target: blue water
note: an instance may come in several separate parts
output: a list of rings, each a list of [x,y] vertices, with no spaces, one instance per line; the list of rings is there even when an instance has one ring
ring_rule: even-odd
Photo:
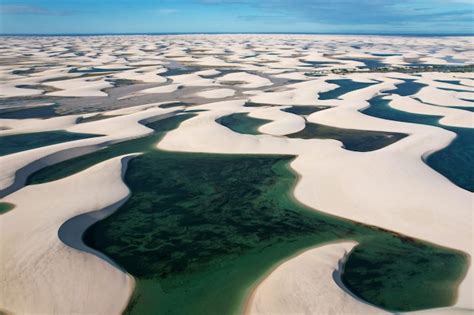
[[[453,56],[447,56],[442,59],[446,60],[448,63],[455,64],[462,64],[466,63],[466,60],[462,59],[457,59]]]
[[[389,106],[389,100],[383,99],[383,96],[378,96],[369,101],[370,106],[362,111],[362,113],[375,117],[397,121],[422,124],[434,126],[455,132],[457,135],[456,139],[447,147],[429,156],[426,161],[428,165],[458,186],[467,190],[474,192],[474,157],[474,130],[469,128],[450,127],[439,124],[440,116],[415,114],[402,111],[393,108]]]
[[[403,54],[391,53],[371,53],[371,55],[378,57],[383,57],[396,56],[400,56]]]
[[[460,80],[433,80],[438,82],[450,84],[457,85],[464,87],[466,87],[466,85],[462,84]]]
[[[426,86],[426,84],[415,82],[415,79],[406,79],[402,81],[404,83],[396,84],[396,88],[392,90],[386,91],[386,93],[391,94],[397,94],[401,96],[408,96],[413,95],[419,92],[422,88]]]
[[[337,80],[329,80],[326,82],[339,85],[339,87],[335,89],[325,92],[319,93],[319,100],[325,100],[336,99],[345,94],[352,91],[368,87],[376,83],[366,83],[356,82],[349,79],[339,79]]]
[[[425,104],[433,106],[447,108],[447,107],[455,109],[459,109],[469,111],[474,112],[474,107],[460,106],[454,106],[438,105],[430,103],[422,102],[420,99],[416,98],[414,98],[418,101]],[[470,100],[465,100],[468,101]]]
[[[128,70],[132,69],[130,68],[109,68],[111,69],[97,68],[93,67],[89,69],[83,69],[73,68],[68,71],[70,73],[103,73]]]
[[[365,64],[365,67],[358,67],[361,68],[378,68],[387,66],[386,64],[382,62],[378,59],[372,58],[339,58],[342,60],[346,60],[357,61],[361,62]]]
[[[46,106],[26,107],[15,109],[9,111],[7,107],[5,110],[0,110],[0,119],[18,119],[41,118],[50,118],[59,115],[55,111],[55,105],[48,105]]]

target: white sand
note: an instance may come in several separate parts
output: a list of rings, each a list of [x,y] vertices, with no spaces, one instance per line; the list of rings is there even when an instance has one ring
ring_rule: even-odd
[[[307,251],[292,258],[275,268],[254,291],[246,307],[246,314],[252,315],[301,314],[358,314],[362,315],[369,314],[384,314],[387,313],[353,297],[340,288],[335,282],[334,277],[340,281],[340,263],[356,244],[352,242],[344,242],[325,245]]]
[[[230,73],[218,78],[217,81],[221,83],[230,82],[244,82],[237,86],[248,89],[258,88],[266,86],[272,85],[272,82],[268,79],[255,75],[245,72],[233,72],[235,73]]]
[[[310,121],[347,128],[381,130],[407,133],[412,135],[384,149],[368,153],[353,152],[340,149],[339,142],[332,140],[306,140],[277,138],[269,136],[253,136],[237,134],[213,121],[220,116],[236,111],[243,101],[222,102],[196,107],[211,110],[182,123],[179,128],[168,133],[158,146],[162,149],[195,152],[232,153],[255,153],[294,154],[298,156],[290,166],[301,176],[295,190],[295,197],[306,205],[325,212],[389,229],[469,253],[473,253],[472,194],[454,185],[422,162],[421,157],[448,145],[454,137],[453,133],[435,127],[382,120],[361,114],[356,109],[367,106],[366,101],[383,88],[390,89],[393,83],[383,83],[345,95],[340,102],[346,105],[334,109],[318,112],[308,116]],[[461,286],[458,306],[472,308],[472,273],[471,270]],[[272,103],[275,99],[271,96],[261,99],[262,103]]]
[[[258,130],[262,133],[278,136],[290,134],[297,132],[305,128],[305,120],[301,116],[286,112],[283,111],[276,107],[271,107],[267,108],[259,108],[250,112],[249,116],[251,117],[268,120],[272,121],[261,126]]]
[[[0,258],[0,283],[2,290],[0,297],[0,308],[16,313],[34,314],[120,314],[126,307],[134,286],[133,278],[96,256],[70,248],[62,243],[57,236],[59,227],[69,218],[87,212],[104,208],[128,196],[129,190],[122,181],[122,157],[117,157],[94,166],[80,173],[58,181],[26,187],[8,196],[3,200],[17,205],[14,209],[0,216],[0,224],[2,232],[2,254]]]
[[[0,170],[0,190],[6,190],[10,187],[23,182],[29,174],[47,165],[57,163],[65,159],[92,152],[111,144],[117,142],[144,136],[154,131],[143,125],[141,121],[157,120],[164,117],[180,108],[164,109],[156,107],[123,116],[113,117],[106,120],[95,121],[71,126],[66,129],[67,131],[81,133],[100,134],[104,136],[65,142],[53,145],[20,152],[0,157],[0,163],[3,167]],[[17,124],[22,124],[21,120],[16,120]]]
[[[214,99],[225,98],[233,96],[235,94],[235,90],[225,88],[221,89],[208,90],[197,93],[196,96],[205,98]]]
[[[73,79],[57,81],[49,81],[42,84],[46,85],[51,86],[55,88],[60,89],[60,91],[51,92],[46,94],[52,96],[82,97],[89,96],[107,96],[107,93],[101,91],[107,88],[110,88],[114,85],[102,78],[76,78],[78,79]]]
[[[372,58],[371,52],[398,53],[404,56],[379,57],[390,65],[405,64],[404,58],[421,58],[425,62],[446,64],[446,56],[469,60],[472,37],[445,37],[441,46],[438,38],[362,36],[266,35],[172,35],[168,36],[127,36],[8,39],[1,43],[3,64],[0,68],[0,97],[25,96],[43,93],[41,88],[20,87],[27,85],[48,85],[61,90],[47,94],[57,96],[106,96],[104,89],[113,86],[107,79],[127,79],[164,84],[125,97],[151,93],[173,93],[180,87],[202,88],[213,96],[221,95],[227,81],[238,81],[236,87],[251,90],[242,92],[253,102],[281,106],[304,105],[325,105],[334,107],[308,116],[308,121],[337,127],[407,133],[408,137],[380,150],[364,153],[343,150],[341,142],[335,140],[291,139],[281,136],[303,129],[304,119],[277,108],[242,107],[248,99],[234,100],[241,96],[226,94],[230,101],[194,106],[193,109],[207,109],[169,133],[158,146],[163,149],[192,152],[263,154],[288,154],[297,156],[290,166],[300,175],[294,192],[296,199],[315,209],[388,229],[474,254],[473,231],[472,194],[458,187],[423,163],[422,158],[448,145],[456,135],[442,128],[384,120],[360,114],[370,98],[393,88],[406,77],[428,85],[415,96],[405,97],[390,96],[390,106],[408,112],[443,116],[440,123],[451,126],[472,127],[472,112],[447,107],[472,107],[472,93],[441,90],[447,88],[472,91],[469,87],[459,87],[435,80],[461,80],[462,84],[472,86],[472,74],[454,73],[423,74],[419,77],[400,73],[361,73],[342,76],[308,77],[306,71],[361,67],[362,62],[339,59],[351,57]],[[2,293],[0,297],[0,309],[17,312],[112,314],[120,312],[126,304],[132,284],[128,276],[96,257],[66,247],[57,239],[57,229],[64,221],[78,214],[95,210],[125,196],[127,192],[117,173],[119,159],[113,159],[61,181],[24,188],[4,198],[18,207],[0,217],[2,236],[1,245],[8,255],[1,255]],[[111,143],[145,135],[152,132],[138,122],[159,115],[168,115],[173,111],[157,108],[158,102],[102,114],[122,116],[75,126],[76,115],[49,119],[0,120],[0,135],[63,129],[76,132],[103,133],[104,137],[80,140],[27,151],[0,158],[0,182],[3,189],[37,167],[96,150]],[[353,244],[331,245],[308,251],[280,266],[257,288],[259,312],[272,312],[276,306],[285,310],[299,309],[335,313],[356,310],[366,313],[374,309],[352,298],[337,286],[330,275],[343,255]],[[273,121],[259,128],[264,135],[255,136],[238,134],[215,122],[217,118],[238,112]],[[367,88],[346,94],[336,100],[318,100],[317,94],[337,87],[326,80],[348,78],[362,82],[382,81]],[[209,79],[218,73],[213,69],[163,78],[164,68],[171,61],[188,65],[233,68],[240,72]],[[456,307],[426,311],[455,313],[465,308],[473,310],[473,275],[471,267],[461,286]],[[108,72],[85,77],[78,73],[69,73],[70,68],[108,69]],[[305,81],[273,88],[268,77]],[[291,281],[269,291],[275,278],[282,269],[285,275],[277,281]],[[84,56],[77,56],[66,49],[66,44],[84,52]],[[35,68],[33,73],[12,73],[16,70]],[[330,62],[320,66],[309,66],[311,61]],[[322,292],[324,299],[320,300],[315,292]],[[317,277],[317,281],[306,281],[311,277]]]

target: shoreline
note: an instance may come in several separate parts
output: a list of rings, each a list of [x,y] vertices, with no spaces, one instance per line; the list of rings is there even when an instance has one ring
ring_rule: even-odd
[[[227,300],[206,299],[214,308],[247,310],[254,294],[280,268],[313,248],[351,238],[360,245],[331,268],[331,280],[319,271],[326,284],[343,292],[333,291],[335,310],[346,310],[359,301],[341,286],[342,277],[357,294],[374,303],[397,309],[454,304],[451,308],[473,308],[472,196],[462,187],[471,177],[468,167],[471,157],[470,134],[452,128],[472,128],[473,73],[436,72],[411,74],[396,72],[338,74],[340,68],[391,68],[432,64],[436,69],[470,64],[472,34],[461,37],[416,36],[412,34],[276,34],[195,33],[189,34],[82,34],[2,36],[5,40],[4,90],[0,101],[5,107],[56,99],[59,113],[80,112],[86,113],[39,119],[0,119],[1,135],[54,130],[104,134],[103,138],[40,147],[1,157],[1,183],[6,200],[16,204],[15,209],[0,216],[4,238],[1,245],[9,259],[4,258],[1,277],[7,285],[0,306],[20,312],[36,305],[38,310],[114,310],[123,304],[125,285],[140,286],[139,279],[125,278],[119,263],[138,276],[147,270],[143,263],[132,269],[137,257],[154,259],[146,248],[125,247],[120,254],[133,253],[129,265],[111,250],[102,254],[87,247],[83,233],[93,224],[119,208],[140,185],[126,187],[123,161],[111,158],[134,152],[156,150],[218,155],[273,156],[285,159],[273,169],[258,169],[267,162],[234,164],[226,174],[227,166],[217,167],[220,158],[214,158],[213,168],[194,169],[202,155],[191,157],[189,169],[177,168],[177,155],[160,167],[146,159],[137,159],[137,183],[146,178],[151,182],[148,198],[158,200],[174,183],[155,179],[171,170],[189,180],[188,190],[169,190],[179,200],[189,197],[201,171],[220,188],[235,176],[238,190],[253,187],[238,176],[247,173],[264,193],[263,175],[282,179],[262,202],[239,208],[247,217],[243,224],[260,239],[247,238],[249,248],[260,248],[262,240],[269,239],[268,248],[235,258],[234,278],[217,267],[208,273],[215,281],[208,282],[198,273],[196,278],[210,295],[203,296],[191,286],[181,285],[187,294],[175,294],[188,302],[184,306],[173,304],[176,309],[198,310],[207,297],[229,293]],[[88,158],[77,158],[71,163],[54,164],[119,142],[152,134],[143,124],[177,112],[197,111],[195,116],[165,133],[161,140],[137,141],[123,150],[115,147]],[[341,133],[326,133],[313,127],[292,138],[286,135],[312,124],[352,130],[355,143],[373,143],[377,140],[359,132],[402,133],[409,136],[367,153],[344,149]],[[282,285],[289,306],[302,306],[301,299],[310,296],[308,302],[315,310],[310,288],[318,288],[318,281],[304,284],[305,278],[318,272],[305,263],[304,274],[297,268],[286,272],[297,274],[292,288],[301,295],[291,295],[292,289]],[[270,122],[259,127],[259,135],[244,135],[218,124],[219,118],[238,113]],[[132,227],[146,222],[148,206],[144,200],[135,217],[122,217],[120,230],[141,246],[148,238]],[[209,214],[212,219],[225,219],[210,206],[194,214],[189,207],[182,215],[187,218]],[[303,115],[284,111],[289,106],[319,106],[327,109]],[[106,226],[114,220],[94,226],[99,237],[89,244],[101,250],[98,240],[105,240]],[[185,239],[186,234],[162,221],[144,228],[163,232],[168,227]],[[36,185],[22,185],[36,168],[47,168]],[[405,114],[387,112],[374,98],[388,93],[387,106]],[[199,243],[193,243],[191,248],[171,248],[170,252],[188,257]],[[162,263],[177,269],[183,264],[172,256],[159,259]],[[145,305],[162,310],[169,300],[148,300]],[[163,215],[172,220],[176,205],[170,201]],[[438,164],[428,164],[432,155],[446,149]],[[309,76],[311,70],[338,72],[321,77]],[[373,291],[370,280],[384,284],[379,293]],[[228,208],[248,200],[242,197],[234,202],[226,198]],[[431,126],[429,115],[439,116],[439,126]],[[322,313],[333,298],[322,298]],[[216,246],[227,239],[226,233],[215,239]],[[189,228],[206,230],[197,220]],[[275,208],[264,207],[271,198],[275,201]],[[154,243],[168,237],[158,232]],[[372,114],[362,112],[374,103]],[[224,248],[239,252],[240,245]],[[279,231],[280,218],[287,228]],[[427,287],[425,278],[433,290],[418,290]],[[349,247],[337,247],[333,254]],[[162,249],[150,246],[157,254]]]
[[[83,241],[83,237],[86,230],[95,223],[108,217],[118,210],[131,196],[130,190],[127,196],[113,204],[103,209],[81,214],[71,218],[63,223],[58,230],[58,237],[61,242],[70,247],[79,251],[91,254],[105,261],[111,265],[129,276],[132,281],[127,302],[122,311],[122,313],[126,310],[134,293],[136,285],[136,279],[131,275],[122,267],[116,263],[110,258],[104,254],[87,246]],[[129,161],[141,154],[139,153],[135,154],[129,154],[121,157],[122,168],[121,171],[121,176],[122,180],[125,185],[124,178],[128,165]]]

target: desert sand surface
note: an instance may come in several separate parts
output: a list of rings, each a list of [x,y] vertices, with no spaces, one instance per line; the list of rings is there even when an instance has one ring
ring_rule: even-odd
[[[28,177],[38,171],[61,162],[102,150],[118,143],[149,136],[154,132],[147,124],[188,112],[194,114],[152,146],[155,150],[196,153],[294,156],[289,168],[298,176],[292,195],[297,201],[314,210],[388,230],[462,252],[469,260],[466,273],[458,288],[456,301],[446,307],[415,312],[421,314],[443,314],[472,313],[474,309],[474,276],[471,263],[474,247],[473,193],[430,165],[430,157],[460,141],[474,141],[466,135],[474,126],[474,76],[467,62],[462,66],[448,62],[453,55],[459,60],[472,60],[472,37],[406,37],[319,35],[235,35],[169,35],[151,36],[5,37],[0,46],[0,142],[9,137],[59,131],[97,136],[35,147],[0,156],[0,202],[14,204],[14,209],[0,214],[0,310],[15,313],[72,314],[120,314],[129,305],[135,285],[134,277],[102,254],[67,246],[58,236],[59,228],[71,218],[112,207],[114,213],[131,194],[123,179],[128,161],[141,152],[111,158],[67,177],[41,184],[28,185]],[[342,238],[337,242],[314,247],[287,258],[255,282],[241,302],[247,314],[384,314],[386,310],[361,299],[345,288],[340,279],[344,261],[357,243]],[[358,150],[333,136],[304,133],[310,126],[323,126],[335,133],[351,131],[379,133],[397,139],[377,148]],[[230,116],[249,121],[252,132],[238,131],[222,123],[222,119]],[[387,118],[365,113],[380,99],[387,102]],[[409,121],[397,117],[415,117],[432,116],[434,122]],[[373,67],[363,60],[376,60],[383,66]],[[466,147],[465,156],[474,154]]]

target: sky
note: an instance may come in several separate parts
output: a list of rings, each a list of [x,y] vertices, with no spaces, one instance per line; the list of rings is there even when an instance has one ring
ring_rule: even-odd
[[[131,33],[315,33],[402,34],[474,34],[474,0],[32,0],[18,1],[0,0],[0,34],[82,34]]]

